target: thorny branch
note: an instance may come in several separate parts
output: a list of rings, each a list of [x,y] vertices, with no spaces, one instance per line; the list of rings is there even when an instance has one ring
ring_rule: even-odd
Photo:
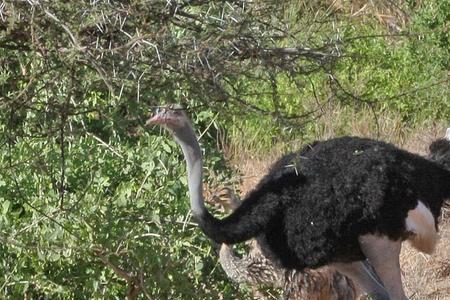
[[[71,58],[70,63],[85,66],[96,72],[111,95],[122,94],[123,81],[134,81],[142,72],[142,67],[153,69],[148,78],[143,78],[141,85],[154,86],[165,80],[165,73],[173,77],[183,76],[179,86],[166,89],[176,91],[183,88],[192,92],[192,96],[207,104],[211,99],[195,88],[190,90],[190,85],[215,89],[203,80],[210,77],[217,84],[226,79],[237,76],[236,71],[243,67],[249,70],[260,67],[266,68],[275,74],[287,70],[318,70],[324,65],[331,64],[342,56],[335,43],[326,42],[317,47],[308,47],[301,45],[290,47],[278,47],[276,41],[288,37],[291,33],[283,27],[263,18],[252,20],[249,14],[253,4],[236,1],[225,2],[213,10],[206,1],[178,2],[174,1],[162,2],[138,12],[133,6],[122,5],[116,8],[103,4],[90,7],[80,7],[82,13],[69,17],[56,8],[45,7],[44,3],[32,1],[28,4],[13,4],[16,10],[32,10],[32,14],[21,14],[15,34],[18,39],[13,40],[7,38],[0,43],[4,48],[13,47],[17,44],[27,44],[32,40],[41,53],[67,61],[67,52]],[[69,37],[71,48],[64,47],[50,48],[42,42],[48,34],[56,35],[62,41]],[[192,33],[176,41],[171,34],[170,24],[181,26]],[[98,21],[94,24],[86,23],[79,18],[89,14]],[[137,25],[148,19],[152,21],[148,29]],[[283,119],[284,115],[281,110],[278,117]],[[221,99],[233,102],[234,98]],[[35,47],[29,47],[30,51],[34,51]],[[249,101],[240,102],[240,106]],[[299,67],[299,60],[304,66]],[[253,22],[256,26],[248,26]],[[12,16],[5,12],[5,16]]]
[[[109,259],[105,253],[105,251],[99,248],[94,248],[93,251],[94,255],[100,259],[105,266],[113,270],[114,273],[119,277],[123,279],[127,282],[128,286],[128,292],[126,298],[128,300],[135,300],[142,292],[146,297],[147,299],[151,299],[149,294],[145,287],[144,275],[142,271],[137,275],[135,275],[131,272],[128,272],[115,264]]]

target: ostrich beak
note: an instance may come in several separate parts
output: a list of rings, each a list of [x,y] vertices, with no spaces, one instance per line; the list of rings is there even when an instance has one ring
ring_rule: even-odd
[[[165,123],[165,119],[161,114],[157,113],[149,119],[147,121],[145,124],[146,126],[155,125],[161,125]]]
[[[450,128],[447,128],[445,138],[446,139],[450,141]]]

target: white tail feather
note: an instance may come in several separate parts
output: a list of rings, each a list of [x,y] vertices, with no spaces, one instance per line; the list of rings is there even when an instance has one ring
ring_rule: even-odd
[[[412,235],[409,239],[413,247],[430,255],[434,250],[438,240],[438,236],[435,224],[435,220],[430,210],[419,200],[416,208],[408,212],[408,216],[406,220],[406,227],[408,231],[412,233]]]

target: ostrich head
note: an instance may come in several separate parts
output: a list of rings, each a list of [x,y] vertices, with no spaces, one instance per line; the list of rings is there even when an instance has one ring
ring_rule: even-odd
[[[174,137],[178,139],[182,138],[186,135],[190,137],[193,135],[193,131],[191,123],[182,106],[178,104],[172,104],[165,107],[160,107],[156,112],[146,123],[146,125],[159,125],[168,130]]]
[[[449,170],[450,170],[450,128],[447,128],[444,138],[439,139],[435,141],[429,146],[430,156],[431,159],[436,161],[442,165]]]
[[[187,122],[190,123],[186,115],[182,106],[178,104],[172,104],[165,107],[158,107],[156,114],[149,119],[146,124],[149,125],[156,124],[161,125],[165,127],[170,130],[174,130],[181,127]]]

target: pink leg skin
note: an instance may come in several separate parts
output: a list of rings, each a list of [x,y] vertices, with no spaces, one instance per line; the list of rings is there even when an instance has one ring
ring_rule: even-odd
[[[361,261],[350,263],[335,263],[334,267],[341,273],[352,279],[364,293],[374,300],[391,300],[387,292],[383,286],[369,268],[365,266],[365,262]]]
[[[376,235],[366,235],[361,237],[360,238],[360,242],[361,248],[364,253],[375,270],[378,276],[382,282],[388,294],[390,300],[408,300],[404,292],[401,279],[401,272],[399,260],[399,255],[400,255],[402,240],[394,241],[390,240],[388,237]]]

